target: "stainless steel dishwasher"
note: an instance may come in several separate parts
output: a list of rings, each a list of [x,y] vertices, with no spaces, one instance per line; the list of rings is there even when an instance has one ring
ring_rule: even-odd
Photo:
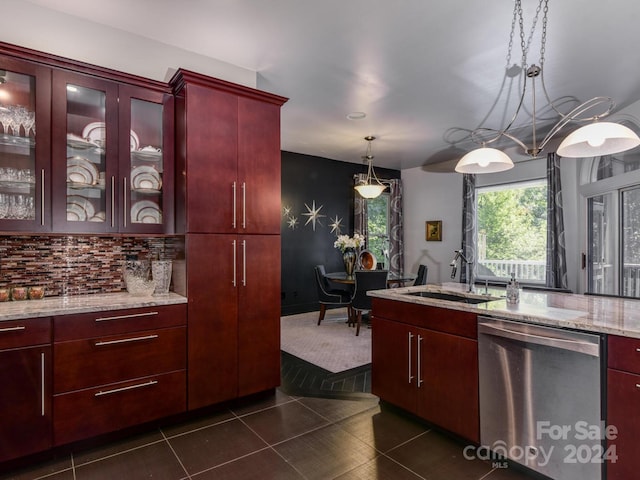
[[[589,480],[602,478],[603,444],[601,438],[603,433],[601,402],[601,337],[596,335],[511,321],[479,317],[478,329],[479,345],[480,412],[481,448],[492,451],[491,458],[499,467],[502,463],[492,456],[497,453],[554,479],[563,480]]]

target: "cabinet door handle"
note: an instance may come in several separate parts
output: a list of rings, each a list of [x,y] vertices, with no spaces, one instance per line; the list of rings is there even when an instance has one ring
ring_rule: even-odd
[[[411,384],[413,379],[411,364],[412,356],[412,339],[414,335],[410,332],[408,334],[408,383]]]
[[[233,199],[232,218],[232,228],[235,229],[236,227],[237,206],[236,195],[236,183],[235,180],[232,184],[232,195]]]
[[[41,225],[44,226],[45,222],[45,208],[46,204],[45,201],[45,171],[43,168],[41,171]]]
[[[95,346],[103,346],[119,344],[132,342],[143,341],[158,338],[158,334],[153,334],[145,336],[138,337],[134,337],[117,340],[107,341],[100,341],[95,343]]]
[[[243,272],[242,283],[245,288],[247,283],[246,266],[246,240],[242,240],[243,254]]]
[[[94,396],[96,397],[108,395],[122,392],[145,387],[152,386],[159,382],[155,380],[151,380],[151,381],[139,384],[131,385],[126,387],[118,388],[110,390],[96,392]]]
[[[127,176],[123,177],[123,225],[125,229],[127,226],[128,211],[127,210]]]
[[[41,351],[41,416],[45,416],[45,353]]]
[[[636,352],[640,353],[640,348],[636,348]]]
[[[148,312],[132,314],[122,315],[106,317],[99,317],[95,319],[95,322],[107,321],[141,317],[158,315],[159,311],[152,311]]]
[[[232,245],[232,257],[233,271],[232,282],[233,288],[237,286],[236,278],[237,280],[237,259],[236,244],[236,240],[233,240]]]
[[[113,175],[111,178],[111,227],[115,229],[115,178]]]
[[[243,205],[243,211],[242,228],[246,230],[246,184],[244,181],[242,184]]]
[[[421,343],[423,339],[422,335],[418,335],[417,338],[417,387],[420,388],[422,383],[423,383],[422,376],[421,353]]]
[[[24,326],[14,326],[16,327],[12,327],[0,328],[0,333],[8,332],[12,332],[24,330],[27,328]]]

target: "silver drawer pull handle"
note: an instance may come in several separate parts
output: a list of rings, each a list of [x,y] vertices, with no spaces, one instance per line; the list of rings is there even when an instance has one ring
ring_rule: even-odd
[[[636,348],[636,352],[639,352],[640,354],[640,348]]]
[[[108,395],[125,391],[141,388],[145,387],[152,386],[158,383],[155,379],[145,383],[133,385],[125,387],[110,390],[102,391],[97,392],[94,396],[96,397]]]
[[[148,335],[146,336],[129,338],[117,340],[96,342],[94,346],[102,346],[118,344],[124,343],[141,341],[153,339],[158,338],[157,334],[152,335]]]
[[[157,315],[160,312],[154,311],[150,312],[149,312],[134,314],[116,316],[106,317],[100,317],[95,319],[96,322],[114,320],[132,318]]]
[[[14,327],[0,328],[0,332],[9,332],[25,330],[27,328],[24,326],[18,326]]]
[[[640,384],[636,384],[636,387],[640,389]]]

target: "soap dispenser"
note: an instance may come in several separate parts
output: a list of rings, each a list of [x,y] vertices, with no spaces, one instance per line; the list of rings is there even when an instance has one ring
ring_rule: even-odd
[[[511,272],[511,278],[506,288],[506,296],[508,304],[519,304],[519,285],[515,277],[515,273]]]

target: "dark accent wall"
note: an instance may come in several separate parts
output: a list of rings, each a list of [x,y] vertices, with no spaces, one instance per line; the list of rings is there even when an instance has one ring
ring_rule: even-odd
[[[331,224],[337,219],[341,220],[340,233],[353,235],[353,206],[355,191],[353,187],[353,176],[357,173],[366,173],[366,165],[337,161],[319,157],[288,152],[282,152],[282,190],[281,194],[282,212],[281,230],[282,236],[282,281],[281,310],[283,315],[312,311],[318,309],[317,296],[313,268],[316,264],[324,264],[327,272],[343,270],[341,251],[333,247],[337,232],[332,232]],[[400,178],[400,171],[374,168],[379,178]],[[313,231],[313,223],[305,213],[312,209],[314,202],[320,216]],[[297,219],[297,224],[290,226],[291,217]],[[287,216],[285,209],[291,209]]]

